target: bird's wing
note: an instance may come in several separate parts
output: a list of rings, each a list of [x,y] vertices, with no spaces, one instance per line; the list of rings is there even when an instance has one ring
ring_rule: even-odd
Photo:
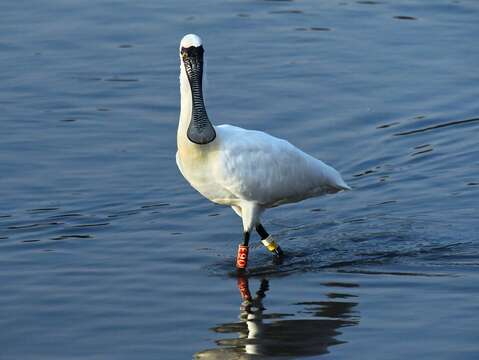
[[[345,190],[349,188],[336,170],[317,159],[303,152],[285,140],[279,139],[259,131],[248,130],[228,125],[221,125],[216,128],[220,135],[220,161],[218,161],[217,177],[219,184],[242,200],[253,201],[266,206],[274,206],[283,203],[298,201],[313,196]]]

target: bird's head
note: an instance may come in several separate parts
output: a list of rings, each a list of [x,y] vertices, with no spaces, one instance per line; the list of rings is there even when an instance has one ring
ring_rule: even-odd
[[[180,43],[180,47],[179,51],[182,64],[190,80],[190,76],[195,74],[198,75],[202,73],[204,49],[202,45],[202,41],[200,37],[194,34],[186,34],[182,39]]]

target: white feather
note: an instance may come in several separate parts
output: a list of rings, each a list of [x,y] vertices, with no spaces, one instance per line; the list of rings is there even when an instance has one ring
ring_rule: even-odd
[[[182,174],[191,185],[204,196],[215,203],[231,206],[236,213],[242,217],[244,230],[249,231],[259,222],[261,213],[266,209],[286,203],[296,202],[311,197],[351,189],[343,180],[338,171],[319,160],[305,153],[288,142],[259,131],[249,130],[229,125],[215,126],[216,138],[211,143],[203,145],[194,144],[187,139],[186,132],[191,116],[191,93],[183,64],[180,72],[181,92],[181,109],[177,140],[178,150],[176,158],[177,164]],[[183,39],[181,44],[201,44],[201,40],[190,34]]]
[[[182,39],[180,43],[180,50],[183,46],[183,48],[187,48],[193,46],[197,47],[201,45],[202,45],[202,41],[200,37],[198,35],[194,34],[186,34]]]
[[[295,147],[285,140],[279,139],[259,131],[246,130],[241,128],[228,125],[224,125],[216,127],[220,141],[220,153],[218,174],[217,182],[227,189],[239,199],[255,202],[259,205],[266,208],[276,206],[284,203],[295,202],[314,196],[335,192],[349,188],[345,184],[336,170]]]

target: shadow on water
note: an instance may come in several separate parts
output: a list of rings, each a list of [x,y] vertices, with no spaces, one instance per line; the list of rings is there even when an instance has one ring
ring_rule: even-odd
[[[329,287],[340,288],[340,292],[331,290],[326,295],[327,299],[319,301],[305,301],[292,304],[295,310],[290,313],[275,313],[268,310],[263,303],[270,288],[268,279],[263,278],[256,293],[252,296],[247,277],[238,277],[237,282],[242,302],[240,306],[239,321],[221,324],[210,330],[225,337],[215,341],[218,348],[204,350],[195,354],[195,359],[247,359],[251,357],[275,358],[273,357],[292,358],[323,355],[330,352],[331,346],[340,345],[347,342],[337,338],[342,334],[341,328],[359,324],[359,314],[354,308],[358,305],[358,301],[350,301],[346,299],[357,299],[357,295],[346,293],[345,289],[358,287],[358,284],[326,283],[322,285]]]

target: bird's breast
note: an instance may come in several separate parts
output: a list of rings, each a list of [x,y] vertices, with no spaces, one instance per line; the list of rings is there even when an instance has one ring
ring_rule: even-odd
[[[194,188],[206,198],[218,204],[229,205],[234,204],[237,198],[227,190],[223,188],[218,175],[218,169],[220,158],[219,150],[213,145],[208,144],[206,145],[198,145],[182,147],[178,146],[178,151],[176,157],[178,167],[183,176],[190,184]],[[209,150],[204,148],[209,146]],[[197,147],[204,147],[199,149]]]

